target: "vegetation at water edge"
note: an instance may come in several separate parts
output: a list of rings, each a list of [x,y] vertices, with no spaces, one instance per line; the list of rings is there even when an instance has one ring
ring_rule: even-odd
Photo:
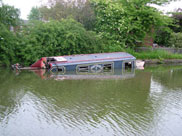
[[[123,0],[79,0],[75,1],[71,0],[69,2],[64,0],[51,0],[39,7],[33,7],[28,17],[28,22],[20,19],[20,10],[14,7],[4,4],[2,0],[0,0],[0,64],[8,66],[11,64],[19,62],[20,64],[28,66],[38,59],[45,56],[51,56],[90,53],[115,52],[120,51],[125,51],[130,53],[140,59],[182,59],[181,55],[177,54],[170,54],[164,51],[160,51],[136,53],[133,49],[137,46],[141,46],[145,45],[146,39],[153,39],[158,44],[164,46],[181,48],[182,34],[182,10],[179,9],[175,12],[173,12],[171,17],[167,16],[151,5],[151,4],[160,5],[170,2],[172,0],[135,0],[131,1]]]

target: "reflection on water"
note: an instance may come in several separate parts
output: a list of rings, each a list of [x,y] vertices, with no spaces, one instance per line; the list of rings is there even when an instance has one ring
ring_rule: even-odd
[[[128,76],[129,78],[125,75],[125,78],[106,78],[106,80],[101,80],[102,75],[95,79],[91,78],[75,80],[68,78],[70,80],[65,80],[55,81],[54,79],[62,76],[59,74],[49,74],[43,73],[38,76],[33,72],[24,71],[17,75],[11,71],[7,70],[0,70],[0,135],[5,136],[49,136],[51,135],[58,136],[62,135],[67,136],[86,136],[95,136],[130,135],[159,136],[163,135],[168,136],[180,136],[182,132],[182,79],[182,67],[164,67],[160,68],[149,68],[144,71],[136,71]],[[69,78],[70,74],[66,74]],[[43,79],[39,77],[43,75]],[[114,75],[107,75],[112,77]]]
[[[112,71],[108,71],[92,72],[86,72],[70,71],[54,72],[48,72],[44,69],[40,70],[32,70],[32,72],[33,72],[37,75],[43,79],[47,79],[62,80],[76,80],[91,79],[95,80],[97,79],[101,80],[110,79],[124,79],[133,78],[135,75],[135,70],[134,68],[130,68],[128,71],[120,69],[112,69]]]

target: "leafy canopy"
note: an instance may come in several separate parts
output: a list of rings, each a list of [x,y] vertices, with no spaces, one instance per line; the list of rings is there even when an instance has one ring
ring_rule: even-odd
[[[0,23],[4,24],[4,25],[9,27],[10,26],[17,26],[20,22],[20,17],[19,19],[20,11],[12,6],[6,5],[2,3],[0,7]]]
[[[28,14],[28,19],[31,20],[41,20],[42,18],[40,11],[38,7],[32,7],[32,8],[29,15]]]
[[[16,34],[10,31],[10,27],[14,27],[19,25],[20,21],[19,15],[20,13],[20,11],[12,6],[7,5],[3,4],[2,0],[0,0],[0,62],[1,62],[5,65],[10,65],[10,63],[14,63],[16,60],[16,48],[18,47]]]
[[[90,0],[49,0],[47,4],[43,6],[42,5],[39,9],[41,13],[43,20],[47,20],[46,21],[51,19],[58,20],[65,19],[71,17],[77,21],[83,24],[85,28],[89,30],[93,30],[94,25],[95,21],[95,17],[94,12],[89,1]]]
[[[170,1],[160,0],[127,0],[93,0],[92,3],[94,7],[96,15],[96,29],[103,37],[104,38],[109,40],[110,42],[106,45],[108,45],[108,50],[112,49],[110,48],[115,48],[114,52],[115,51],[117,51],[119,47],[124,48],[129,46],[131,47],[135,46],[138,42],[142,42],[146,35],[150,35],[153,36],[154,34],[153,30],[160,28],[158,27],[169,25],[167,24],[171,22],[169,18],[163,15],[156,9],[148,5],[149,3],[163,4]]]
[[[17,43],[18,39],[17,39],[16,35],[9,31],[6,26],[0,23],[0,62],[4,63],[3,64],[8,66],[9,65],[16,62],[17,58],[16,60],[16,56],[15,58],[17,52],[16,51],[17,45],[18,47]]]

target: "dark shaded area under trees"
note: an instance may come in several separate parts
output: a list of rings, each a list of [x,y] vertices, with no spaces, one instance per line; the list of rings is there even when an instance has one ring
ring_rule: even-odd
[[[130,1],[124,0],[71,0],[67,1],[61,0],[49,0],[47,4],[39,7],[33,7],[28,17],[30,23],[26,24],[19,18],[20,11],[13,7],[5,4],[0,0],[0,63],[7,66],[11,64],[19,62],[25,65],[29,65],[41,57],[46,56],[52,56],[87,53],[106,52],[123,51],[127,48],[131,49],[138,45],[142,45],[143,42],[146,36],[152,37],[157,44],[172,47],[182,47],[181,43],[182,39],[182,11],[179,9],[173,13],[171,17],[164,15],[155,8],[148,5],[155,4],[160,5],[171,1],[169,0],[134,0]]]

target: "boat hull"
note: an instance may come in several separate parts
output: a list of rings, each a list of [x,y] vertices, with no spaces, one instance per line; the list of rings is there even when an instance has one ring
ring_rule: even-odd
[[[45,68],[52,72],[60,72],[65,73],[65,71],[75,71],[78,73],[93,73],[108,72],[112,72],[114,68],[115,69],[120,69],[120,70],[128,68],[134,68],[136,64],[135,59],[136,61],[136,58],[129,54],[124,52],[116,52],[114,53],[107,53],[87,54],[74,55],[66,56],[48,57],[44,57],[39,60],[32,65],[31,67],[34,67]]]
[[[77,73],[102,73],[106,72],[109,73],[107,72],[113,73],[114,69],[116,69],[122,71],[126,69],[126,67],[125,63],[131,63],[130,66],[130,68],[135,68],[135,60],[131,59],[130,60],[126,60],[122,61],[124,60],[113,61],[99,62],[90,63],[72,64],[74,65],[68,64],[70,65],[64,64],[60,64],[62,63],[56,64],[57,63],[52,64],[52,66],[49,70],[49,71],[54,72],[60,72],[65,73],[67,71],[73,71]]]

